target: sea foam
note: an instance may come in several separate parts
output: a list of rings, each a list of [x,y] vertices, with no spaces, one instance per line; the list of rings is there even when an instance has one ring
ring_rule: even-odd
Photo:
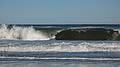
[[[75,41],[78,43],[72,42],[74,43],[70,42],[58,42],[51,40],[53,41],[51,41],[47,43],[45,42],[47,41],[35,41],[37,42],[29,41],[24,41],[26,42],[22,41],[14,42],[15,41],[10,42],[12,41],[7,41],[7,43],[1,42],[0,43],[0,51],[4,51],[7,52],[5,51],[20,52],[33,52],[46,51],[61,52],[79,52],[94,51],[120,51],[120,43],[119,41],[109,42],[111,41],[107,42],[103,42],[102,44],[102,41],[98,42],[93,42],[95,41],[89,42],[85,42]]]
[[[45,35],[45,33],[41,31],[37,31],[32,27],[21,27],[13,26],[12,28],[8,28],[7,25],[4,24],[0,26],[0,39],[11,39],[20,40],[18,39],[23,40],[49,40],[49,35],[48,37],[46,33]]]

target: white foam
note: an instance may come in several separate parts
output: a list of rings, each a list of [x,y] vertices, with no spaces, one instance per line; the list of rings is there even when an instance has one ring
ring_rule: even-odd
[[[120,29],[114,29],[114,30],[119,32],[120,34]]]
[[[76,52],[91,51],[120,51],[120,43],[107,43],[109,44],[105,43],[96,43],[98,44],[92,43],[84,43],[84,42],[77,45],[73,45],[72,43],[52,43],[52,46],[51,44],[49,45],[29,45],[31,44],[25,45],[17,45],[19,46],[15,45],[14,46],[12,45],[6,46],[2,46],[1,44],[0,48],[0,51],[6,51],[21,52],[32,52],[47,51],[51,51],[66,52]]]
[[[120,60],[120,58],[79,58],[81,57],[77,58],[75,57],[71,58],[67,57],[69,58],[63,58],[51,57],[52,58],[47,57],[43,58],[33,57],[8,57],[0,56],[0,58],[5,59],[16,59],[20,60],[20,59],[33,60],[92,60],[96,61],[94,60],[99,61],[106,61],[104,60],[111,61],[115,61]]]
[[[29,40],[49,40],[49,38],[45,33],[41,31],[37,31],[32,27],[27,27],[21,28],[23,27],[18,27],[14,26],[13,28],[9,29],[8,30],[7,25],[2,25],[0,28],[0,39],[16,39]]]

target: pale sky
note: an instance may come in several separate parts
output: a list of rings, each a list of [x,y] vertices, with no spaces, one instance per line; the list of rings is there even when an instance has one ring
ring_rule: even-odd
[[[120,25],[120,0],[0,0],[0,23],[7,23],[12,24],[16,23],[21,24],[21,23],[30,24],[28,23],[37,24],[72,24],[82,24],[101,23],[101,24],[108,23],[119,23]]]

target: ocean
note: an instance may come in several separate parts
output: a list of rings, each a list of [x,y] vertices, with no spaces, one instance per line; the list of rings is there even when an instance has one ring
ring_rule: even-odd
[[[120,67],[120,41],[118,40],[56,40],[55,37],[56,34],[63,30],[70,29],[90,28],[91,27],[108,28],[116,30],[120,32],[120,24],[46,24],[48,25],[40,24],[42,25],[34,24],[1,24],[0,27],[0,67]]]

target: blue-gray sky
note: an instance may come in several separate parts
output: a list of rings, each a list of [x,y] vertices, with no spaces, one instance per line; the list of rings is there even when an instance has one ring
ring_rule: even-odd
[[[0,23],[28,23],[47,24],[51,24],[51,23],[55,24],[62,23],[67,24],[76,23],[80,24],[91,23],[120,23],[120,0],[0,0]]]

